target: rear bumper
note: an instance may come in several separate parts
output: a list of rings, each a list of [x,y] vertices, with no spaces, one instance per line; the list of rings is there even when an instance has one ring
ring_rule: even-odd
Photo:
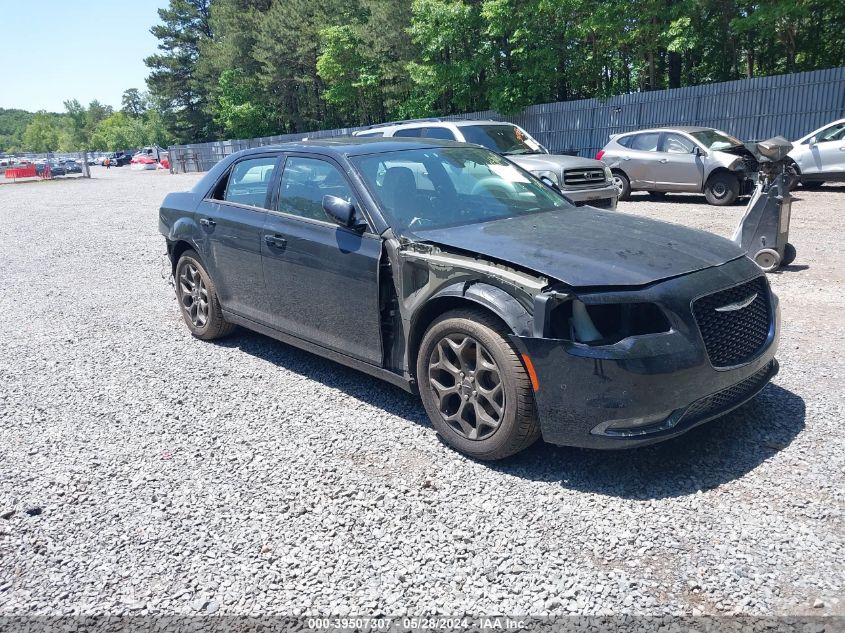
[[[690,316],[691,328],[674,320],[670,332],[628,338],[612,346],[593,347],[570,341],[526,336],[512,338],[519,351],[529,356],[537,375],[539,387],[534,395],[543,439],[549,443],[590,448],[613,449],[636,447],[669,439],[728,412],[754,397],[779,370],[775,355],[778,347],[779,309],[777,298],[772,294],[772,313],[769,338],[755,357],[741,366],[724,369],[711,366],[694,320]],[[689,300],[683,290],[696,294],[703,272],[660,284],[646,291],[643,301],[653,299],[665,289],[680,306]]]
[[[563,190],[563,194],[579,206],[585,205],[598,206],[602,208],[608,208],[612,209],[616,208],[618,196],[618,189],[611,183],[604,187],[595,189]]]

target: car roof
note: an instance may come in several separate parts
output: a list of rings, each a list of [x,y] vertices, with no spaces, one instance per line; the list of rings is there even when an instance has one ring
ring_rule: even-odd
[[[334,137],[322,139],[314,139],[264,146],[243,151],[240,155],[261,153],[269,151],[281,151],[311,153],[326,155],[349,156],[384,153],[402,150],[427,149],[438,147],[466,147],[467,144],[453,141],[434,139],[417,139],[410,137]]]
[[[714,128],[699,126],[665,126],[663,127],[650,128],[621,133],[617,136],[625,136],[638,133],[660,132],[669,131],[678,131],[687,133],[716,130]]]

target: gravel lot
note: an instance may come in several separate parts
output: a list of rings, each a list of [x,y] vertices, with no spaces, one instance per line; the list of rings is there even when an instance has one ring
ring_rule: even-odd
[[[122,169],[94,170],[96,178],[0,186],[0,614],[123,613],[344,614],[490,614],[845,614],[845,485],[843,366],[845,362],[843,221],[845,186],[796,194],[791,237],[799,252],[795,265],[770,277],[782,301],[781,373],[759,398],[737,412],[668,443],[635,451],[608,453],[541,445],[502,464],[475,463],[440,445],[418,400],[384,383],[245,330],[217,344],[192,340],[183,324],[165,274],[164,243],[157,231],[157,207],[166,192],[189,188],[199,177]],[[714,209],[697,196],[676,196],[659,203],[640,198],[620,205],[621,212],[653,216],[729,235],[743,208]]]

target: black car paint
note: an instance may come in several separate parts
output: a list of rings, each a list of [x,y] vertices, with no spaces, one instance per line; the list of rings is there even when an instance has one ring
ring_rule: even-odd
[[[777,303],[773,299],[772,337],[759,356],[741,367],[718,371],[710,365],[690,309],[690,298],[733,285],[761,273],[758,268],[729,242],[701,232],[587,208],[406,235],[395,234],[347,158],[352,155],[451,145],[446,141],[417,142],[405,139],[359,138],[352,140],[306,142],[242,152],[222,160],[188,193],[169,194],[160,209],[160,223],[174,267],[181,248],[191,247],[200,254],[219,290],[226,319],[348,365],[414,392],[414,354],[426,325],[439,312],[460,302],[493,311],[511,328],[514,346],[530,357],[540,381],[535,396],[544,440],[554,443],[615,449],[652,442],[683,432],[686,427],[639,437],[608,437],[590,433],[604,420],[634,417],[643,411],[676,411],[728,385],[738,383],[773,360],[777,345]],[[285,155],[308,155],[330,161],[341,169],[360,203],[369,228],[362,232],[336,225],[208,199],[214,187],[234,161],[269,153],[280,156],[265,206],[272,210]],[[603,347],[549,338],[542,302],[561,293],[577,295],[583,302],[652,301],[663,308],[673,327],[669,333],[634,337]]]
[[[575,287],[590,286],[636,286],[714,266],[742,256],[743,252],[735,244],[713,234],[676,225],[589,207],[577,207],[489,222],[471,224],[434,230],[419,230],[414,233],[417,238],[499,259],[523,268],[533,270]]]

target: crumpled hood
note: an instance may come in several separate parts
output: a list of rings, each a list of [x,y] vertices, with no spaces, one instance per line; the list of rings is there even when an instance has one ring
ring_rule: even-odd
[[[600,286],[637,286],[723,264],[744,254],[734,242],[710,233],[623,213],[602,211],[591,207],[578,207],[449,228],[415,231],[414,236],[421,240],[476,253],[536,272],[575,287]]]
[[[584,168],[604,168],[604,164],[596,160],[574,156],[551,154],[517,154],[513,155],[506,155],[507,159],[515,163],[524,169],[530,172],[543,171],[552,171],[560,173],[563,169]]]

